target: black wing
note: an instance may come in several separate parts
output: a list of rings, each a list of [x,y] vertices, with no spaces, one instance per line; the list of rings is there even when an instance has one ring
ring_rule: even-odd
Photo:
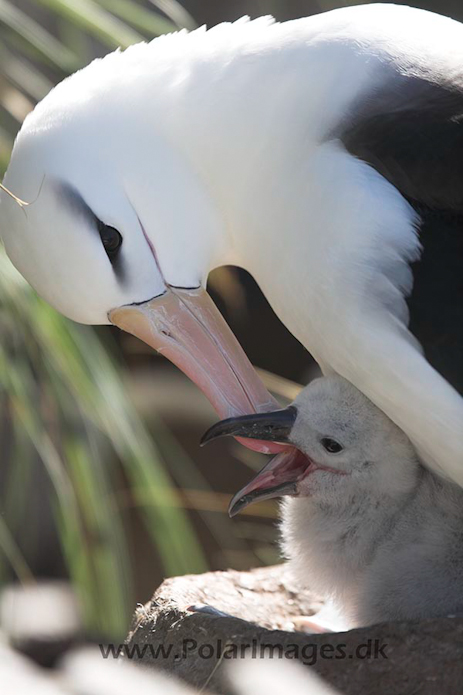
[[[414,286],[408,301],[411,331],[423,346],[427,359],[459,392],[463,392],[463,65],[460,73],[444,81],[396,74],[356,103],[338,135],[350,153],[370,164],[401,192],[416,210],[421,218],[420,235],[423,251],[421,259],[413,265]]]

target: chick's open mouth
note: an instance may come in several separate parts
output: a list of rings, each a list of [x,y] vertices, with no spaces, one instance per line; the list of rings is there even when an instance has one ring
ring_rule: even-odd
[[[304,454],[294,447],[287,447],[284,451],[273,457],[249,483],[238,492],[231,500],[228,511],[230,516],[234,516],[255,501],[269,499],[284,495],[298,496],[298,483],[319,467]]]

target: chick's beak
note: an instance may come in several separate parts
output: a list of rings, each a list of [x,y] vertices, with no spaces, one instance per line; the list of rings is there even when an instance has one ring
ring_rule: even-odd
[[[229,506],[229,515],[234,516],[255,501],[269,499],[286,495],[297,495],[297,483],[306,474],[313,464],[303,453],[291,446],[287,448],[269,461],[254,478],[233,497]],[[287,408],[265,413],[229,418],[214,425],[206,432],[201,441],[204,444],[222,436],[238,436],[242,438],[256,438],[273,442],[290,443],[290,435],[297,417],[297,409],[292,405]]]
[[[139,338],[169,359],[194,381],[205,394],[222,418],[226,418],[247,413],[259,413],[274,409],[279,405],[264,386],[226,322],[204,289],[181,289],[168,286],[165,293],[144,303],[128,305],[112,310],[109,314],[110,321],[115,325]],[[279,451],[283,448],[272,441],[255,441],[244,442],[250,448],[267,453]]]
[[[201,446],[218,438],[226,436],[238,436],[243,438],[260,439],[274,442],[289,443],[289,437],[297,415],[297,410],[293,405],[287,408],[274,411],[228,418],[213,425],[203,436],[201,440]]]

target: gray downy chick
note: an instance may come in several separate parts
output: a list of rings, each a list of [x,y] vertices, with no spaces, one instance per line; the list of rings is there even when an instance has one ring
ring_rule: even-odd
[[[422,465],[409,439],[390,419],[349,382],[338,376],[328,376],[312,381],[288,408],[274,412],[230,418],[214,425],[203,438],[203,443],[227,435],[275,441],[290,445],[268,463],[252,481],[233,498],[229,511],[233,515],[256,500],[282,496],[282,546],[299,583],[334,601],[341,613],[358,626],[391,620],[412,619],[463,613],[463,489],[440,478]]]

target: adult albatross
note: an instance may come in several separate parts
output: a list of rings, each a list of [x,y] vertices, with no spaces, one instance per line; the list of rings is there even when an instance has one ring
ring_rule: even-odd
[[[44,298],[67,316],[88,324],[113,323],[140,337],[174,361],[199,384],[223,416],[275,407],[203,289],[210,270],[225,263],[244,267],[254,276],[279,317],[317,360],[325,374],[335,372],[348,379],[405,431],[428,464],[463,485],[463,329],[461,291],[463,180],[463,26],[445,17],[401,6],[379,4],[347,8],[279,25],[269,17],[170,35],[111,54],[63,81],[28,116],[18,136],[4,185],[28,206],[3,193],[0,224],[6,249],[14,264]]]

